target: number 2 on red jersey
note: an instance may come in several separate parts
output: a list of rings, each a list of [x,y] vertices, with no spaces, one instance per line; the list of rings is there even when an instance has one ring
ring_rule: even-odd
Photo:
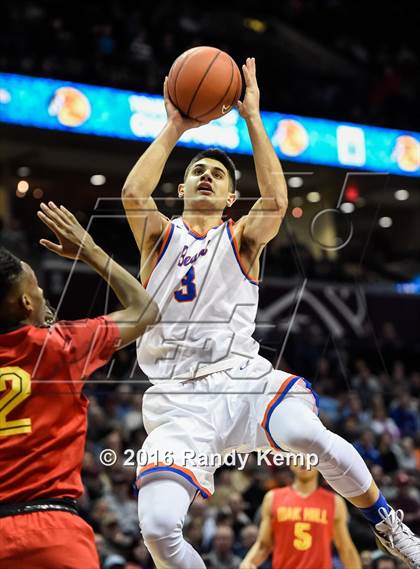
[[[0,396],[3,391],[7,391],[4,395],[0,397],[0,436],[6,436],[29,433],[32,432],[32,426],[30,418],[15,419],[11,420],[7,418],[8,414],[22,403],[31,393],[31,375],[19,367],[4,367],[0,369]]]

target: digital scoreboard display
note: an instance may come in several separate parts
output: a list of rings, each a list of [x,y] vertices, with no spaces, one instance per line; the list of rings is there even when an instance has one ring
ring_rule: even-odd
[[[105,87],[88,85],[59,80],[0,73],[0,122],[38,128],[131,140],[152,141],[162,129],[166,119],[163,97]],[[292,162],[326,165],[354,170],[369,171],[420,177],[420,133],[375,127],[363,125],[263,111],[262,116],[266,129],[279,157]],[[245,122],[235,108],[223,117],[197,129],[188,130],[180,140],[179,145],[195,148],[218,147],[228,152],[251,155],[252,149]]]

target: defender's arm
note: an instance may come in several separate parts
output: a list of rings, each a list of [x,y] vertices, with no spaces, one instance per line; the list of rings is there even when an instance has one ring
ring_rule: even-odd
[[[71,259],[80,259],[92,267],[112,288],[122,305],[122,309],[107,315],[118,325],[121,339],[121,348],[135,340],[146,331],[147,327],[155,323],[160,318],[158,307],[137,280],[121,266],[110,258],[94,241],[90,235],[79,223],[73,214],[63,206],[58,207],[53,201],[47,205],[42,203],[38,216],[43,222],[56,236],[59,242],[57,243],[41,238],[40,243],[49,250],[63,257]]]

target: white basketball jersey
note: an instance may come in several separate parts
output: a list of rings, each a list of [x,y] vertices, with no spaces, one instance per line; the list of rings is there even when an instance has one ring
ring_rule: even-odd
[[[198,370],[225,359],[237,356],[255,357],[258,353],[258,343],[252,338],[258,302],[258,284],[247,276],[241,265],[236,243],[233,237],[233,221],[229,220],[211,229],[204,235],[200,235],[191,230],[180,217],[170,223],[162,241],[157,263],[146,286],[148,292],[158,304],[161,314],[161,321],[144,334],[137,342],[138,363],[153,383],[162,380],[181,380],[195,375]]]

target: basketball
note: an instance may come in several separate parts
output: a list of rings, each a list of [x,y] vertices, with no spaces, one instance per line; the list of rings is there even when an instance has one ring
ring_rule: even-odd
[[[231,110],[241,95],[242,87],[242,80],[240,71],[234,60],[225,52],[214,47],[200,46],[186,51],[177,58],[171,67],[168,77],[168,90],[170,99],[183,115],[201,121],[208,121],[221,117]]]

